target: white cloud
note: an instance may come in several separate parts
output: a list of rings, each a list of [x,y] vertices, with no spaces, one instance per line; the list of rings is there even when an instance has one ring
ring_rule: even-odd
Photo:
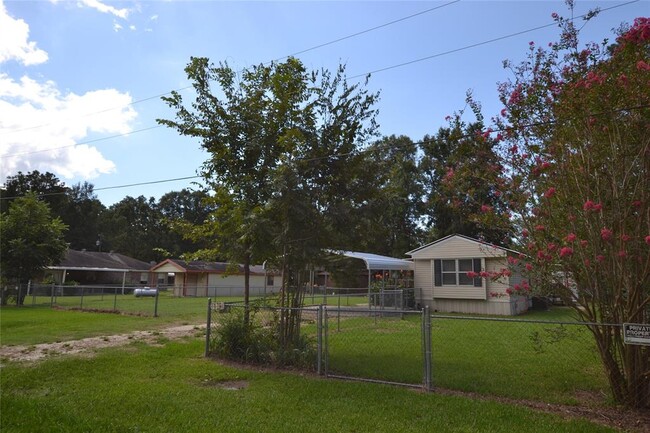
[[[116,21],[113,25],[113,30],[116,32],[120,31],[123,27],[118,23]]]
[[[159,16],[156,14],[155,14],[151,16],[150,19],[151,21],[155,21],[158,20]]]
[[[98,0],[79,0],[78,5],[84,6],[92,8],[97,10],[103,13],[108,13],[123,19],[127,19],[130,11],[126,8],[118,9],[112,6],[105,4]]]
[[[136,30],[136,26],[134,25],[130,25],[129,28],[131,31],[135,31]]]
[[[102,155],[98,149],[90,144],[75,145],[88,137],[90,133],[125,134],[132,130],[131,125],[137,115],[136,111],[129,105],[132,101],[131,95],[112,89],[97,90],[78,95],[71,92],[61,93],[53,81],[39,82],[25,76],[18,81],[0,72],[0,140],[3,144],[0,148],[3,176],[8,176],[20,171],[50,171],[65,178],[79,177],[90,180],[101,174],[115,172],[115,164]]]
[[[36,43],[28,40],[29,34],[29,27],[24,20],[12,18],[8,13],[2,0],[0,0],[0,64],[10,60],[15,60],[27,66],[46,62],[48,58],[47,52],[36,47]]]

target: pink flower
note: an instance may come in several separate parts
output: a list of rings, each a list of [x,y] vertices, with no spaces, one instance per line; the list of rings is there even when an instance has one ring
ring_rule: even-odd
[[[650,235],[649,235],[645,237],[645,243],[649,245],[650,245]]]
[[[455,173],[455,172],[453,168],[448,168],[446,173],[444,177],[444,180],[448,181],[452,179]]]
[[[535,228],[536,231],[543,231],[545,230],[545,226],[543,225],[536,225]]]
[[[554,187],[550,187],[544,194],[544,197],[549,198],[553,197],[555,194],[556,190]]]
[[[522,232],[522,236],[524,237],[528,237],[529,235],[529,233],[527,229],[523,229]]]
[[[591,261],[589,259],[585,259],[584,262],[585,266],[588,267],[591,265]]]
[[[576,219],[575,215],[569,215],[568,220],[572,222],[576,220]]]
[[[506,117],[507,113],[507,109],[505,108],[503,108],[500,113],[502,117]]]
[[[513,293],[512,289],[508,288],[507,288],[505,292],[507,293],[505,294],[512,295]]]
[[[491,206],[484,204],[481,206],[481,210],[484,214],[485,213],[491,212],[493,208]]]
[[[637,200],[633,202],[632,205],[637,208],[641,207],[642,203],[640,200]]]
[[[586,247],[588,245],[588,241],[586,240],[582,240],[581,239],[580,244],[582,247]]]
[[[534,44],[534,41],[530,41],[529,44],[529,46],[534,46],[535,42]]]
[[[516,258],[511,256],[508,256],[507,260],[509,264],[513,265],[517,265],[519,263],[519,259]]]
[[[470,278],[475,278],[479,276],[479,274],[473,271],[468,271],[466,275]]]
[[[504,137],[503,136],[501,133],[498,133],[496,137],[496,141],[502,141]]]
[[[559,17],[558,13],[554,12],[551,15],[553,19],[558,19]]]
[[[559,252],[560,257],[568,257],[572,255],[573,253],[573,249],[569,247],[563,247],[562,249],[561,247],[560,254]]]
[[[512,272],[508,269],[503,269],[502,268],[501,273],[503,276],[507,276],[508,277],[512,275]]]
[[[631,238],[631,236],[626,234],[622,234],[621,236],[621,240],[624,242],[626,242],[630,240]]]
[[[601,238],[605,241],[609,241],[612,237],[613,233],[610,229],[606,228],[602,228],[600,234],[601,232]]]
[[[623,258],[627,256],[627,252],[625,250],[622,250],[618,251],[618,257],[619,257]]]
[[[650,71],[650,65],[646,63],[642,60],[639,60],[636,65],[637,69],[637,70],[641,71],[643,70]]]
[[[447,115],[446,117],[445,115],[445,121],[449,121],[451,120],[451,116]]]
[[[533,268],[532,264],[528,263],[526,263],[525,267],[527,271],[532,271],[533,269]]]
[[[599,204],[594,204],[593,209],[594,211],[598,211],[602,210],[603,207],[602,204],[598,203]]]
[[[577,236],[573,233],[569,233],[566,237],[566,241],[569,242],[574,242],[577,238]]]
[[[485,271],[481,271],[479,274],[480,277],[482,278],[486,278],[490,277],[490,274],[489,273]]]
[[[596,259],[599,262],[603,262],[605,259],[606,258],[602,255],[598,255],[597,254]]]
[[[557,249],[557,245],[554,243],[549,243],[547,246],[548,251],[553,251]]]
[[[594,202],[592,200],[588,200],[584,203],[583,208],[583,210],[588,211],[588,210],[592,210],[594,206]]]

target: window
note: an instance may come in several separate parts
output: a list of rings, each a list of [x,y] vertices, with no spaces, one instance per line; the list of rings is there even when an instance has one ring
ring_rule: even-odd
[[[476,259],[438,259],[434,260],[434,282],[435,286],[451,286],[455,285],[481,287],[482,283],[481,278],[473,278],[467,275],[469,271],[477,273],[481,271],[481,259]]]

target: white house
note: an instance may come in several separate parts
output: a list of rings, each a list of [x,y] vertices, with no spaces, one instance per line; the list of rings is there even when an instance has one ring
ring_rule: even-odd
[[[520,259],[518,252],[486,243],[463,235],[451,235],[408,252],[414,263],[414,285],[419,291],[417,302],[423,305],[428,305],[433,311],[478,314],[505,315],[518,315],[529,309],[529,300],[526,294],[527,283],[523,281],[517,265]]]
[[[157,274],[158,287],[167,287],[173,290],[174,296],[243,296],[244,290],[244,275],[243,266],[219,262],[193,261],[189,262],[175,259],[168,259],[150,268],[151,272]],[[264,295],[279,291],[281,284],[281,280],[273,271],[264,269],[262,265],[251,265],[249,285],[250,289],[250,295],[255,296]]]

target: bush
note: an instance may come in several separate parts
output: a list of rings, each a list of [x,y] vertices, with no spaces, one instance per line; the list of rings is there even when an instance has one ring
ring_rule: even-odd
[[[250,310],[249,321],[245,320],[244,308],[236,307],[218,316],[217,325],[210,346],[210,352],[221,358],[241,362],[285,367],[289,366],[310,369],[314,368],[316,353],[312,339],[302,334],[294,341],[282,344],[280,340],[279,323],[277,315],[274,311],[255,307]]]

